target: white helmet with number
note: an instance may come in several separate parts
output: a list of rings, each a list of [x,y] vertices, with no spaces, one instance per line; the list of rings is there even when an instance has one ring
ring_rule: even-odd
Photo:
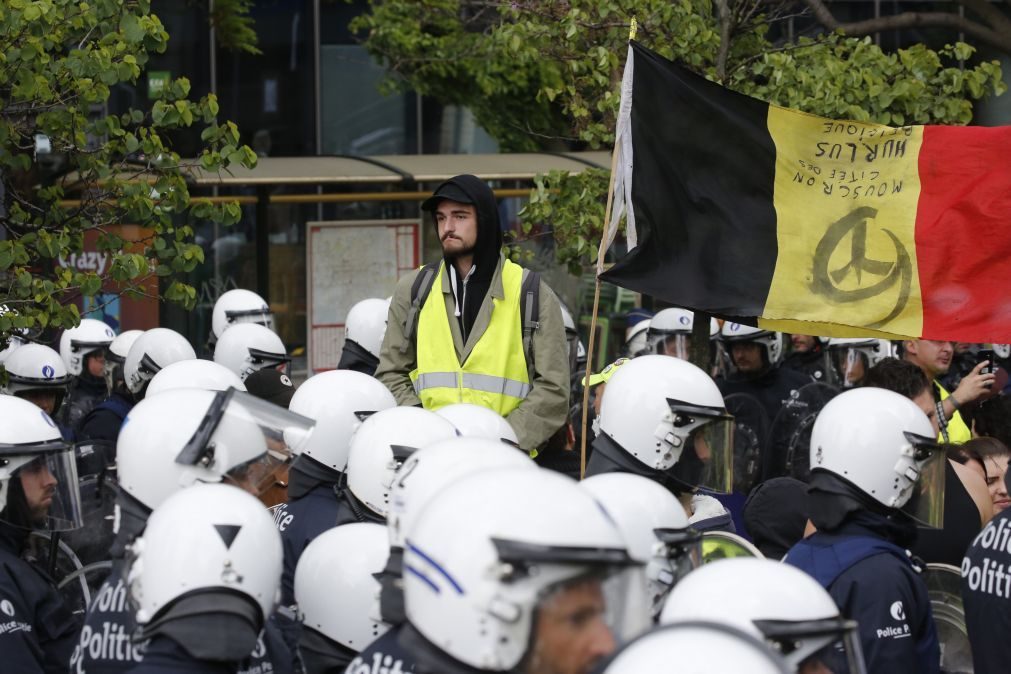
[[[308,628],[349,649],[359,652],[389,629],[389,625],[373,618],[380,589],[379,583],[374,576],[383,570],[388,554],[386,526],[372,523],[350,523],[323,532],[307,546],[299,559],[294,578],[294,593],[299,617],[303,628]]]
[[[669,471],[680,465],[689,486],[705,486],[718,491],[729,491],[731,475],[733,418],[727,413],[722,395],[711,377],[690,362],[663,355],[646,355],[628,361],[612,375],[604,392],[599,425],[600,431],[638,462],[655,471]]]
[[[283,364],[289,364],[291,360],[280,337],[271,330],[261,325],[248,323],[233,326],[218,338],[214,351],[214,362],[224,366],[244,380],[250,374],[261,369],[275,368]]]
[[[277,604],[283,557],[281,538],[269,513],[257,499],[239,489],[224,485],[201,485],[174,494],[151,514],[143,534],[132,546],[134,558],[128,580],[131,595],[137,606],[137,624],[144,625],[156,619],[177,600],[198,591],[222,590],[251,600],[258,609],[256,629],[260,629]],[[222,610],[227,610],[227,603],[219,597],[218,604]]]
[[[816,664],[820,654],[846,661],[847,667],[832,667],[831,671],[841,674],[864,671],[855,622],[844,619],[832,597],[813,577],[791,565],[764,559],[740,557],[705,565],[689,575],[671,591],[661,615],[661,624],[701,620],[731,625],[761,639],[774,652],[784,657],[792,672],[807,671],[803,666]],[[828,655],[838,648],[838,655]]]
[[[81,375],[84,361],[87,356],[96,351],[105,351],[115,339],[116,335],[112,328],[100,320],[86,318],[81,320],[80,324],[76,327],[65,330],[60,338],[60,354],[69,373],[74,376]]]
[[[118,480],[121,489],[147,508],[154,509],[179,489],[201,482],[219,482],[226,479],[252,492],[257,492],[272,484],[272,473],[286,462],[298,443],[311,436],[311,421],[245,393],[234,391],[217,392],[195,389],[174,389],[150,396],[133,407],[124,422],[117,441]]]
[[[731,626],[709,622],[694,621],[667,626],[653,630],[628,643],[610,661],[601,674],[641,674],[648,672],[675,671],[679,674],[709,674],[717,672],[724,674],[796,674],[781,658],[769,652],[763,643],[749,634]]]
[[[632,326],[628,331],[624,347],[625,355],[630,358],[635,356],[646,349],[648,345],[647,335],[651,320],[644,319]]]
[[[771,366],[776,366],[783,358],[783,338],[782,333],[767,330],[734,322],[728,321],[722,325],[721,334],[723,341],[729,345],[738,342],[756,342],[764,348],[767,363]]]
[[[175,362],[197,358],[193,348],[181,333],[165,328],[156,328],[146,331],[136,339],[130,348],[124,364],[124,376],[128,389],[135,394],[140,393],[148,381],[163,368]]]
[[[641,589],[641,566],[628,555],[627,547],[616,527],[588,492],[571,479],[550,470],[486,470],[457,481],[427,503],[407,535],[404,560],[404,590],[407,618],[406,635],[430,646],[411,652],[427,668],[444,673],[465,667],[488,671],[513,671],[527,657],[537,657],[532,637],[539,609],[551,604],[557,593],[576,581],[594,582],[617,571],[627,571],[628,577],[615,578],[615,588],[621,586],[622,594],[607,605],[607,615],[631,621],[616,627],[640,631],[648,622],[648,611]],[[623,631],[612,636],[619,640],[629,635]]]
[[[939,527],[943,518],[942,505],[943,501],[945,453],[936,442],[932,425],[921,409],[905,396],[885,389],[864,387],[846,391],[829,401],[818,415],[812,431],[810,451],[811,483],[832,492],[832,483],[841,493],[872,501],[891,509],[906,509],[907,514],[930,526]],[[826,482],[820,477],[826,474],[832,478]]]
[[[611,517],[623,535],[631,556],[646,565],[647,588],[654,618],[658,616],[664,600],[677,582],[701,563],[701,535],[691,528],[684,507],[668,489],[653,480],[629,473],[615,473],[593,475],[580,482],[580,486],[589,491]]]
[[[504,417],[486,407],[468,403],[456,403],[439,408],[435,413],[451,422],[462,437],[477,437],[504,441],[517,447],[519,442],[515,431]]]
[[[224,391],[231,387],[241,391],[247,391],[243,381],[234,373],[224,366],[208,360],[197,359],[180,361],[171,364],[161,370],[151,379],[146,392],[146,396],[152,396],[165,391],[183,388],[193,388],[211,391]]]
[[[390,489],[397,471],[414,451],[436,442],[458,436],[456,430],[450,422],[431,411],[415,407],[395,407],[377,412],[364,421],[354,434],[351,440],[347,464],[347,487],[353,495],[374,513],[386,517],[389,510]]]
[[[345,339],[355,342],[373,356],[379,358],[381,346],[386,332],[390,301],[385,299],[369,298],[356,303],[349,311],[345,320]]]
[[[245,289],[233,289],[222,294],[215,303],[212,312],[212,335],[215,340],[220,338],[227,328],[234,325],[245,323],[253,323],[262,325],[272,330],[274,329],[274,319],[269,307],[262,297],[256,293]]]
[[[396,407],[396,400],[387,387],[374,378],[354,370],[335,370],[321,373],[310,377],[296,390],[289,404],[289,410],[316,421],[315,432],[300,453],[334,471],[343,472],[346,468],[352,437],[367,416],[381,410]]]
[[[66,391],[70,378],[62,359],[56,351],[50,347],[28,342],[13,352],[4,364],[8,379],[2,390],[5,394],[16,395],[30,391],[49,391],[56,395],[54,411],[59,408]]]
[[[74,447],[63,440],[60,431],[50,416],[29,401],[3,394],[0,398],[0,470],[0,519],[16,527],[24,529],[38,528],[53,531],[76,529],[82,525],[81,501],[78,484]],[[52,499],[45,515],[31,522],[24,519],[32,510],[26,503],[24,489],[10,490],[11,480],[19,479],[22,472],[37,473],[47,469],[56,482],[52,489]]]

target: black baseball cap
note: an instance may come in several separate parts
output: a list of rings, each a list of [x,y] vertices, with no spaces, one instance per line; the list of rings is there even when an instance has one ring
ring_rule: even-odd
[[[464,204],[474,204],[473,198],[469,195],[459,186],[451,180],[441,184],[429,198],[422,202],[421,209],[431,212],[435,210],[440,202],[447,199],[456,202]]]

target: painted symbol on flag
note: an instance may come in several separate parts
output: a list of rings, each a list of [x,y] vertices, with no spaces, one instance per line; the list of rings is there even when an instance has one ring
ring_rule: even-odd
[[[898,296],[894,306],[885,317],[866,326],[870,328],[880,328],[901,314],[909,301],[912,277],[912,266],[910,256],[904,245],[890,230],[882,228],[882,232],[889,237],[895,248],[895,260],[887,261],[870,258],[867,250],[868,222],[873,220],[879,211],[875,208],[864,206],[856,209],[830,225],[817,246],[813,260],[812,292],[838,303],[862,302],[880,296],[898,285]],[[837,269],[830,269],[830,259],[850,234],[849,262]],[[840,286],[851,276],[856,280],[857,288]],[[864,284],[865,276],[881,278],[868,285]]]

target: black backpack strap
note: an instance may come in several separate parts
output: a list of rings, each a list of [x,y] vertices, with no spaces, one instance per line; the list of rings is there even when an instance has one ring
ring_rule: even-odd
[[[540,273],[528,270],[521,286],[520,308],[522,323],[522,332],[523,346],[528,368],[528,378],[532,384],[534,371],[534,358],[532,346],[533,333],[539,328],[540,324],[538,320],[539,316]]]
[[[418,313],[430,293],[440,262],[425,265],[416,276],[411,289],[411,304],[403,328],[403,333],[405,340],[401,348],[401,353],[406,353],[415,333]]]

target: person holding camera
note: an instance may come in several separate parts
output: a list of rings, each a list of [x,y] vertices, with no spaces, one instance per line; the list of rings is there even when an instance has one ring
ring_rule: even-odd
[[[932,390],[937,410],[937,419],[940,426],[940,438],[946,442],[963,443],[971,439],[971,431],[959,412],[960,408],[975,402],[990,395],[995,378],[992,352],[983,351],[979,361],[969,374],[962,378],[957,388],[949,393],[938,380],[949,371],[954,357],[954,342],[919,339],[902,341],[903,358],[920,368],[932,383]]]

